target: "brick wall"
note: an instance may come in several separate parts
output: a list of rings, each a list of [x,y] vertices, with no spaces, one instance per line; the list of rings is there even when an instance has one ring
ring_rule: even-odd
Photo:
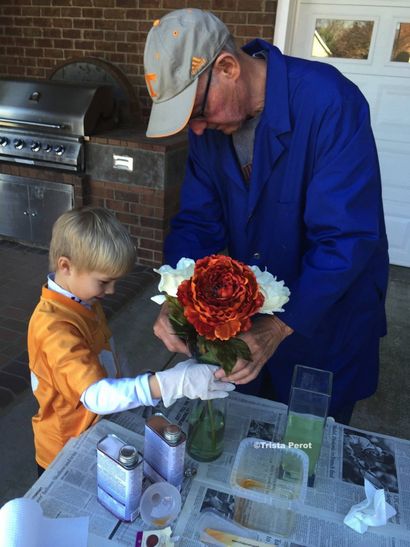
[[[38,78],[46,78],[57,64],[69,59],[88,56],[102,59],[112,63],[127,76],[140,99],[143,115],[147,117],[151,102],[146,91],[143,74],[143,52],[146,35],[155,19],[174,9],[186,7],[195,7],[211,10],[223,20],[241,45],[253,37],[261,37],[272,42],[277,0],[67,0],[0,0],[0,40],[2,45],[0,59],[0,76]]]
[[[88,187],[89,193],[86,197],[86,203],[106,208],[114,212],[119,221],[127,227],[137,247],[137,262],[142,265],[155,266],[162,264],[163,260],[162,250],[165,233],[165,227],[168,223],[169,219],[166,214],[164,190],[139,187],[104,181],[90,180]],[[173,208],[172,214],[176,213]]]

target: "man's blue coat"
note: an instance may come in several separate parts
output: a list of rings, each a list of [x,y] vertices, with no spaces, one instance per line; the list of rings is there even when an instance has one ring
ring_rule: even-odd
[[[358,88],[330,65],[283,56],[278,49],[261,40],[256,40],[244,47],[247,54],[267,50],[268,62],[265,105],[255,136],[252,176],[249,186],[245,184],[230,137],[218,131],[208,130],[199,138],[190,131],[190,150],[185,180],[182,188],[180,213],[173,220],[165,248],[166,263],[174,264],[183,256],[195,259],[227,248],[233,258],[267,269],[291,289],[290,300],[279,317],[295,330],[281,345],[267,364],[277,399],[287,403],[293,366],[297,363],[334,371],[332,410],[372,394],[377,387],[379,338],[386,333],[384,305],[388,275],[387,243],[384,223],[378,159],[370,123],[368,105]]]

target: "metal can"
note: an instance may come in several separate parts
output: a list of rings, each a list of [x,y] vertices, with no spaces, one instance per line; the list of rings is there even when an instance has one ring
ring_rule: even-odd
[[[171,422],[162,414],[158,413],[150,417],[145,424],[144,453],[144,472],[153,482],[166,481],[180,489],[184,476],[184,462],[185,456],[186,436],[179,426]]]
[[[122,520],[127,522],[134,521],[139,511],[139,502],[141,497],[143,473],[142,456],[133,445],[128,444],[113,434],[108,434],[97,443],[97,496],[100,503],[117,517]]]

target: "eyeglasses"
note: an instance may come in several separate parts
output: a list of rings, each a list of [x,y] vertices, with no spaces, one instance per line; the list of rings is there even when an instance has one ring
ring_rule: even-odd
[[[209,90],[212,77],[213,67],[215,61],[210,65],[209,69],[209,73],[205,89],[205,91],[200,110],[199,110],[198,114],[195,115],[191,117],[191,120],[198,118],[203,118],[205,117],[205,113],[206,105],[208,97]]]

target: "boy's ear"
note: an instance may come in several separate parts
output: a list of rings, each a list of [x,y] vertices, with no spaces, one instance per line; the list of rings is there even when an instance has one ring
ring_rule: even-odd
[[[72,267],[71,262],[69,258],[64,256],[60,256],[62,257],[59,257],[57,263],[57,267],[58,271],[65,275],[69,275],[71,271]]]

